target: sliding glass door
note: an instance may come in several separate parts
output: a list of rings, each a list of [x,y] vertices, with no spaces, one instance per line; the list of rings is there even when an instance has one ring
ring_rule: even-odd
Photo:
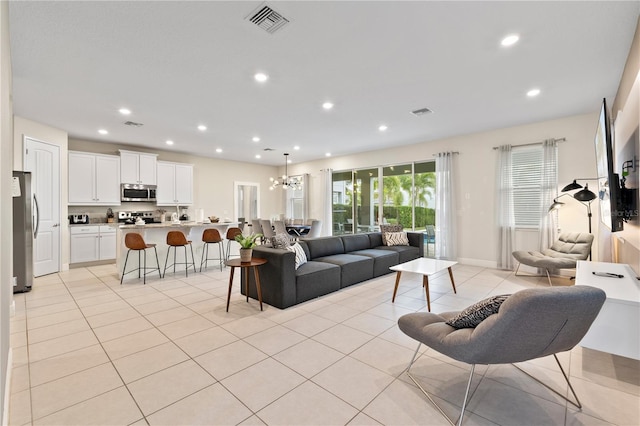
[[[403,164],[337,172],[333,172],[333,236],[348,233],[360,233],[379,230],[379,223],[400,224],[406,229],[427,231],[429,235],[435,224],[435,161]],[[431,235],[428,240],[434,245],[435,238]]]

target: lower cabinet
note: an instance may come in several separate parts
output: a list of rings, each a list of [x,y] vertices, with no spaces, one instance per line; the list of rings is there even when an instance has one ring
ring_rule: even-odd
[[[71,244],[70,263],[77,263],[101,260],[110,260],[116,258],[116,228],[105,225],[97,226],[75,226],[71,227]]]

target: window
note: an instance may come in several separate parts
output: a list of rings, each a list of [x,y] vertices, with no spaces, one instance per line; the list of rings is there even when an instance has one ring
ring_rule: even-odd
[[[530,146],[514,147],[511,152],[512,168],[513,199],[513,203],[515,226],[518,228],[539,228],[540,222],[540,215],[543,210],[541,203],[542,198],[543,166],[543,150],[541,145]],[[557,183],[557,164],[554,163],[548,171],[553,177],[552,181]]]

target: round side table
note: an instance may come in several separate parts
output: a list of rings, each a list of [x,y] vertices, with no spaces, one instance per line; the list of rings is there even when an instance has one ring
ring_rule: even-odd
[[[260,281],[259,275],[258,266],[265,264],[267,260],[263,258],[252,258],[250,262],[241,262],[240,259],[230,259],[224,263],[231,268],[230,273],[229,285],[226,310],[228,313],[235,268],[239,267],[244,270],[246,287],[245,289],[247,300],[249,299],[248,294],[249,270],[253,268],[256,283],[256,287],[261,311],[263,311]]]

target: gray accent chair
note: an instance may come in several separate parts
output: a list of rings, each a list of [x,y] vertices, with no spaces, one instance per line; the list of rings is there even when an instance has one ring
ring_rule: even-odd
[[[557,241],[548,249],[541,251],[515,251],[511,254],[519,263],[515,272],[515,276],[537,276],[535,275],[517,275],[521,264],[542,269],[546,272],[546,276],[551,287],[552,284],[550,276],[550,271],[561,269],[575,269],[578,260],[586,260],[590,254],[594,236],[588,233],[564,233],[559,236]]]
[[[521,290],[508,297],[500,307],[498,312],[483,320],[477,327],[457,329],[445,323],[460,312],[446,312],[438,314],[425,312],[408,314],[399,318],[398,325],[403,333],[420,342],[406,370],[407,374],[450,424],[455,425],[423,387],[409,372],[415,360],[421,343],[457,361],[472,364],[461,411],[456,425],[461,425],[468,400],[471,382],[476,364],[500,364],[521,362],[547,356],[553,355],[573,395],[575,402],[538,380],[533,378],[580,409],[581,404],[555,353],[570,350],[580,342],[597,316],[606,298],[604,291],[590,286],[571,286],[569,287],[537,288]]]

